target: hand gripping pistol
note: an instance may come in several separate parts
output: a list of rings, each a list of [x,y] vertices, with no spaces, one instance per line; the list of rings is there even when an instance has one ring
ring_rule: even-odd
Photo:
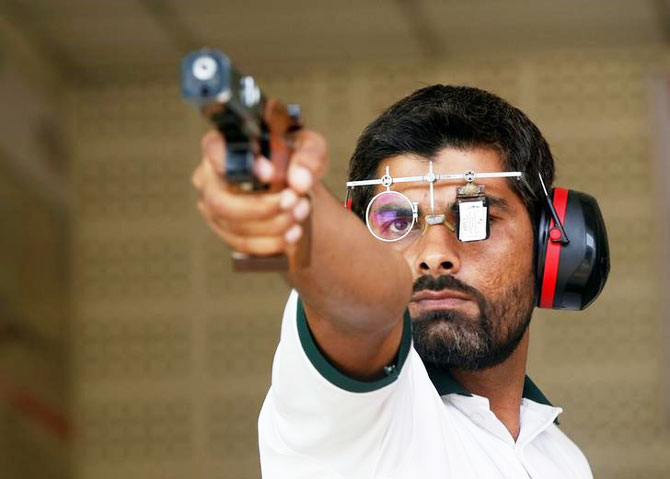
[[[202,112],[226,138],[226,162],[223,174],[227,183],[240,192],[251,194],[267,191],[280,191],[285,185],[293,133],[302,127],[299,104],[284,105],[274,99],[267,99],[252,76],[241,74],[226,55],[216,50],[204,49],[187,54],[181,62],[181,91],[184,99]],[[288,268],[289,260],[285,255],[255,257],[233,252],[233,270],[238,271],[264,271],[283,270]],[[271,184],[260,183],[251,172],[254,158],[259,155],[263,155],[272,161],[278,173]],[[308,255],[295,259],[300,266],[306,266]],[[308,227],[309,218],[303,226]]]

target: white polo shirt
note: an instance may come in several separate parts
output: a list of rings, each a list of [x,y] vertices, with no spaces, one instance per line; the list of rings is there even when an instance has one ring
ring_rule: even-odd
[[[353,379],[335,369],[320,352],[309,330],[301,302],[293,290],[284,311],[280,342],[274,358],[271,386],[259,416],[259,442],[262,474],[264,479],[343,478],[413,479],[418,478],[523,478],[544,479],[593,478],[588,463],[581,451],[554,423],[562,410],[551,405],[528,377],[520,412],[520,433],[516,441],[491,411],[486,398],[470,394],[457,384],[447,372],[425,366],[411,344],[411,321],[406,312],[404,333],[396,360],[383,379],[367,383]]]

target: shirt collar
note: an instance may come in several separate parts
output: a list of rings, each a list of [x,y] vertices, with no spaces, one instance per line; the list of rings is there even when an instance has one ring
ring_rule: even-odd
[[[430,379],[440,396],[451,394],[458,394],[466,396],[472,396],[472,394],[459,384],[453,377],[448,370],[441,369],[431,364],[426,364],[425,367]],[[525,377],[522,397],[544,405],[553,406],[550,402],[530,378],[526,375]]]

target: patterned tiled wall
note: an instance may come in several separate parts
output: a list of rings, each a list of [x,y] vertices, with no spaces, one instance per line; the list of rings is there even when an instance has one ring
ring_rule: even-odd
[[[227,249],[209,232],[195,210],[189,175],[199,159],[199,137],[207,126],[179,99],[173,78],[162,84],[122,84],[82,90],[73,95],[73,171],[75,223],[73,257],[75,292],[73,408],[80,437],[74,462],[77,478],[259,477],[256,438],[256,418],[267,387],[287,285],[275,275],[231,275]],[[325,182],[341,196],[348,157],[361,128],[395,100],[424,85],[436,82],[476,85],[494,91],[524,109],[546,134],[557,158],[559,184],[594,194],[599,200],[611,234],[612,271],[608,287],[596,304],[584,313],[537,312],[532,329],[530,373],[555,403],[565,408],[561,426],[583,447],[598,478],[661,478],[670,475],[670,437],[661,401],[661,294],[656,282],[658,244],[649,145],[647,76],[669,65],[668,55],[656,50],[553,52],[522,58],[486,58],[403,65],[336,66],[257,73],[266,92],[302,104],[307,125],[324,133],[330,142],[332,168]]]
[[[69,456],[63,418],[68,414],[68,338],[67,317],[68,295],[64,253],[66,246],[67,219],[64,214],[45,202],[30,187],[6,170],[0,162],[0,295],[0,477],[23,479],[38,477],[66,478],[68,473]]]
[[[0,15],[0,182],[0,477],[16,479],[44,478],[63,479],[69,476],[70,457],[67,419],[69,404],[69,257],[69,222],[67,206],[64,196],[67,158],[61,112],[61,97],[48,69],[27,49],[19,47],[20,37],[9,32],[4,15]],[[31,77],[28,71],[39,74]]]

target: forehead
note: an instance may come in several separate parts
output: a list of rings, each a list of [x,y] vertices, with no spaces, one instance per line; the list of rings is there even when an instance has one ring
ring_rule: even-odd
[[[429,168],[429,161],[433,160],[433,171],[437,174],[458,174],[471,170],[477,173],[506,171],[499,152],[492,148],[479,148],[465,149],[445,148],[430,159],[412,154],[404,154],[385,159],[380,162],[377,173],[380,178],[385,172],[387,165],[392,177],[401,177],[425,175]],[[505,178],[489,178],[474,181],[475,183],[485,185],[487,193],[496,193],[502,196],[512,195],[516,196]],[[399,183],[392,186],[392,190],[407,192],[414,190],[425,192],[429,186],[427,182],[413,182],[411,183]],[[451,182],[438,181],[436,187],[449,187],[453,189],[464,184],[464,181],[455,181]]]
[[[483,172],[494,172],[503,171],[503,164],[499,152],[492,148],[457,149],[448,147],[441,150],[432,159],[412,154],[404,154],[391,157],[381,161],[377,170],[380,176],[384,174],[386,166],[390,167],[391,175],[395,177],[425,174],[428,170],[429,159],[433,161],[435,173],[462,173],[468,170],[472,170],[478,173]]]

